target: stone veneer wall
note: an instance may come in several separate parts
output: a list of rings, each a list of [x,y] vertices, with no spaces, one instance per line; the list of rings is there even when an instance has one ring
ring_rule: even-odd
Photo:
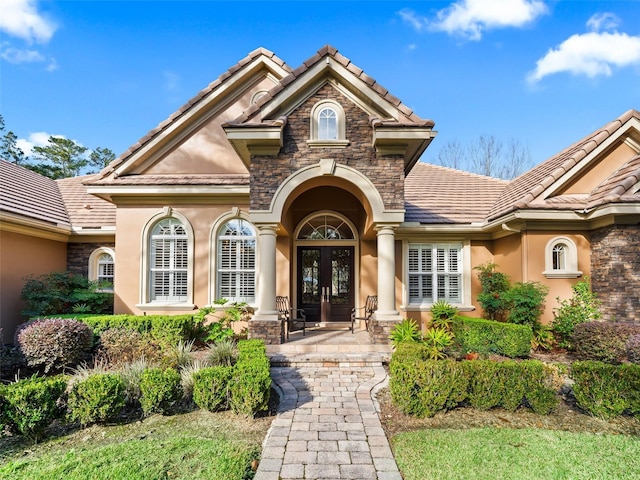
[[[593,232],[591,236],[591,279],[593,291],[597,293],[602,303],[603,318],[607,320],[628,321],[640,321],[640,225],[614,225]]]
[[[115,249],[115,243],[69,243],[67,247],[67,270],[76,274],[79,274],[85,277],[88,277],[88,264],[91,253],[98,248],[102,247]]]
[[[301,168],[317,164],[320,159],[331,158],[337,163],[355,168],[368,177],[378,189],[387,208],[392,209],[404,209],[404,160],[402,155],[386,156],[382,158],[376,158],[376,152],[372,146],[373,130],[370,125],[368,115],[355,105],[331,85],[326,84],[289,115],[284,132],[284,145],[278,157],[255,157],[251,159],[250,174],[250,209],[255,210],[264,210],[269,205],[274,194],[282,182],[290,175]],[[345,132],[349,145],[343,148],[310,148],[306,142],[310,137],[310,117],[312,108],[318,101],[329,99],[339,102],[345,112]]]

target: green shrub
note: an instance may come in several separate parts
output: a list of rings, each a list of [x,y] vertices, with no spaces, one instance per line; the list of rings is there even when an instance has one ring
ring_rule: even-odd
[[[592,415],[607,419],[615,417],[627,412],[637,416],[640,415],[640,366],[628,364],[624,365],[613,365],[596,361],[579,361],[573,363],[571,367],[571,376],[574,380],[573,390],[578,406]]]
[[[445,350],[453,343],[453,335],[446,327],[432,327],[425,331],[422,343],[426,346],[429,354],[429,358],[433,360],[442,359],[446,357]]]
[[[93,335],[91,331],[84,323],[71,319],[36,319],[20,326],[16,334],[16,343],[29,366],[42,369],[46,374],[51,370],[60,370],[66,367],[71,367],[76,365],[88,355],[93,345]]]
[[[59,401],[66,388],[66,380],[62,376],[50,377],[43,377],[33,376],[33,377],[4,386],[0,390],[2,412],[0,421],[6,425],[10,431],[24,435],[34,441],[38,441],[46,428],[50,425],[52,421],[60,416]]]
[[[182,397],[180,374],[175,369],[169,368],[165,369],[155,368],[149,368],[142,373],[140,379],[140,390],[141,394],[140,401],[143,411],[147,415],[155,413],[163,414],[170,413],[175,407]]]
[[[69,416],[71,420],[77,420],[84,426],[95,423],[104,423],[114,419],[121,411],[125,404],[125,386],[120,376],[114,373],[97,373],[75,384],[70,391],[68,400]]]
[[[523,325],[528,325],[532,327],[539,323],[539,319],[542,314],[544,307],[544,302],[549,290],[548,287],[538,282],[529,281],[531,282],[519,282],[513,285],[505,294],[504,298],[507,305],[508,312],[507,317],[507,322]]]
[[[439,327],[450,328],[450,324],[453,319],[458,313],[457,308],[452,305],[448,302],[444,300],[438,300],[437,302],[433,303],[430,310],[431,316],[431,321],[433,326]]]
[[[73,312],[73,307],[78,304],[86,304],[86,309],[94,313],[109,313],[113,311],[113,293],[101,291],[104,285],[97,282],[89,282],[86,277],[69,272],[54,272],[35,277],[27,277],[26,281],[21,293],[21,299],[25,301],[25,308],[22,313],[28,317],[38,317],[63,314]]]
[[[230,366],[213,366],[215,367],[204,368],[193,374],[193,399],[196,405],[201,408],[213,412],[228,409],[229,405],[230,386],[234,375],[234,368]]]
[[[497,271],[498,265],[488,262],[473,268],[478,271],[478,277],[481,287],[481,292],[478,296],[478,301],[482,306],[486,318],[493,320],[501,320],[506,312],[508,305],[504,297],[510,286],[510,282],[509,277],[505,274]]]
[[[428,347],[423,342],[405,342],[399,344],[395,349],[392,356],[393,362],[409,362],[430,360],[430,352]]]
[[[237,361],[243,361],[246,359],[254,358],[255,357],[266,358],[266,347],[264,341],[259,339],[250,339],[248,340],[241,340],[237,345],[238,357]]]
[[[576,356],[581,360],[592,360],[615,364],[625,361],[627,357],[626,348],[626,344],[630,336],[640,334],[640,323],[624,322],[608,322],[601,321],[597,322],[588,322],[576,325],[573,337],[575,344]]]
[[[120,327],[121,328],[109,328],[101,333],[99,339],[98,355],[103,358],[111,365],[120,365],[134,362],[142,358],[152,361],[159,360],[162,355],[160,347],[150,336],[149,334]]]
[[[573,296],[569,299],[561,300],[557,297],[560,306],[554,310],[554,319],[551,325],[557,345],[561,348],[565,348],[571,350],[575,348],[573,336],[576,325],[587,322],[591,322],[599,320],[601,316],[600,306],[601,302],[591,290],[589,278],[585,276],[584,280],[576,283],[572,286]]]
[[[457,316],[452,323],[452,331],[454,335],[454,343],[456,347],[463,355],[467,353],[494,354],[502,355],[513,358],[526,357],[530,354],[532,339],[532,329],[528,326],[497,322],[488,320]]]
[[[242,340],[238,344],[238,358],[234,368],[234,375],[230,389],[230,407],[236,413],[251,417],[260,412],[268,410],[271,382],[269,360],[266,355],[266,350],[263,340]]]
[[[139,359],[120,365],[118,372],[123,381],[125,398],[128,405],[138,405],[141,396],[140,383],[142,375],[147,369],[153,367],[148,360],[144,358],[139,358]]]
[[[168,362],[171,367],[179,369],[192,363],[194,359],[193,352],[194,340],[188,341],[179,340],[177,344],[173,345],[166,349],[164,356],[165,363]]]
[[[401,343],[408,342],[415,342],[420,340],[421,336],[419,328],[416,322],[412,319],[403,319],[401,322],[394,325],[390,333],[389,339],[390,339],[393,346],[396,347]]]
[[[232,366],[236,361],[238,354],[236,343],[233,339],[227,338],[229,339],[223,339],[208,347],[207,360],[212,366]]]

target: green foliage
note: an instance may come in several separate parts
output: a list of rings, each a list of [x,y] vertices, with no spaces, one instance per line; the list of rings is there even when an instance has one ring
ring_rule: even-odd
[[[573,337],[575,345],[576,356],[581,360],[592,360],[615,364],[625,361],[627,357],[626,348],[626,344],[630,336],[640,334],[640,324],[631,322],[611,322],[600,321],[596,322],[587,322],[576,325]]]
[[[28,317],[40,317],[72,313],[75,304],[85,304],[90,311],[97,314],[109,313],[113,312],[113,293],[101,291],[102,285],[97,282],[88,281],[86,277],[68,272],[54,272],[35,277],[27,277],[21,293],[21,299],[25,301],[25,309],[21,312]]]
[[[554,319],[551,324],[557,345],[561,348],[565,348],[569,350],[575,350],[575,345],[573,336],[576,325],[599,320],[602,314],[600,310],[601,302],[591,290],[590,282],[588,276],[571,286],[573,293],[572,298],[561,300],[557,297],[560,306],[554,310]]]
[[[62,376],[50,377],[43,377],[33,376],[33,377],[0,387],[0,423],[5,423],[9,430],[26,436],[36,443],[40,439],[45,429],[50,425],[52,421],[60,416],[59,401],[66,388],[66,380]]]
[[[220,310],[210,307],[200,310],[204,312],[203,320],[207,315],[215,319],[206,325],[206,334],[205,341],[217,343],[222,340],[233,338],[235,334],[232,328],[232,323],[240,321],[246,321],[252,316],[252,309],[244,302],[236,302],[228,304],[226,299],[220,299],[213,302],[218,305],[225,305]]]
[[[194,360],[193,351],[194,340],[189,341],[179,340],[177,344],[169,347],[165,352],[165,360],[174,368],[181,368],[190,364]]]
[[[520,282],[516,283],[505,293],[504,298],[508,312],[506,320],[511,323],[531,326],[532,328],[540,323],[539,319],[542,314],[544,307],[544,302],[549,290],[548,287],[538,282],[529,281],[531,282]]]
[[[235,364],[238,353],[235,341],[231,339],[223,339],[208,347],[207,360],[212,366],[231,366]]]
[[[197,372],[193,376],[193,399],[197,406],[212,412],[228,409],[229,405],[230,388],[234,373],[233,367],[227,366],[213,366],[215,367],[204,368]]]
[[[429,358],[433,360],[442,359],[446,357],[445,350],[453,343],[453,334],[444,327],[434,327],[425,331],[423,342],[427,349]]]
[[[140,401],[143,411],[146,415],[150,415],[154,413],[166,414],[171,412],[182,397],[181,384],[181,376],[175,369],[171,368],[164,369],[158,368],[149,368],[143,372],[140,378],[140,390],[141,394]]]
[[[230,407],[236,413],[251,417],[260,412],[268,409],[271,383],[269,358],[268,360],[264,343],[260,340],[253,339],[238,342],[238,359],[234,367],[234,376],[230,389]]]
[[[392,329],[389,337],[395,349],[400,343],[409,342],[415,342],[420,340],[421,336],[419,328],[416,322],[412,319],[403,319],[400,323],[396,324]]]
[[[105,423],[115,418],[125,405],[125,386],[120,375],[113,373],[96,373],[77,383],[73,386],[69,394],[68,405],[70,419],[79,421],[84,426],[95,423]]]
[[[453,319],[458,313],[457,308],[452,305],[448,302],[444,300],[438,300],[437,302],[433,303],[430,310],[431,316],[431,321],[434,326],[439,327],[450,328],[450,324]]]
[[[129,405],[138,405],[141,396],[140,385],[142,374],[151,366],[148,360],[143,357],[136,360],[121,365],[118,372],[124,384],[124,390],[126,402]]]
[[[61,137],[54,136],[50,136],[47,145],[43,146],[36,146],[33,148],[34,156],[34,160],[38,160],[38,163],[32,164],[32,168],[39,173],[54,179],[58,179],[72,177],[79,175],[84,167],[88,166],[88,160],[83,157],[88,148],[75,143],[75,141]]]
[[[491,320],[501,320],[506,312],[508,306],[505,300],[504,296],[510,287],[510,282],[509,277],[505,274],[497,271],[498,265],[488,262],[474,268],[478,273],[478,277],[481,287],[481,292],[478,296],[478,300],[483,308],[485,317]]]
[[[84,323],[71,319],[59,319],[52,318],[34,320],[22,325],[16,333],[16,343],[29,366],[41,369],[46,373],[52,370],[60,370],[66,367],[71,367],[76,365],[87,356],[93,346],[93,333]]]
[[[571,376],[574,380],[573,393],[580,408],[595,416],[607,419],[615,417],[627,412],[640,417],[640,365],[615,365],[594,361],[580,361],[572,363],[571,370]]]
[[[498,322],[488,320],[457,316],[452,323],[452,331],[454,335],[454,345],[463,355],[472,352],[483,354],[498,354],[513,358],[529,356],[532,343],[532,331],[529,326]]]

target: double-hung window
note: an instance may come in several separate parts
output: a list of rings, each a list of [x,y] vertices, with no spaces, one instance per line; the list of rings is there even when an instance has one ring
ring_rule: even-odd
[[[462,245],[457,243],[411,243],[408,249],[408,276],[409,304],[419,305],[424,304],[431,304],[441,300],[454,304],[460,304],[463,300],[462,286],[463,282],[462,273]]]
[[[189,254],[188,249],[189,241],[186,229],[182,223],[176,218],[165,218],[157,223],[152,230],[149,247],[150,257],[150,300],[157,302],[186,302],[188,298],[188,266]]]
[[[256,237],[255,230],[249,222],[243,219],[232,219],[223,225],[218,235],[217,244],[217,290],[216,294],[218,299],[223,298],[233,302],[244,302],[251,303],[255,302],[256,254]]]

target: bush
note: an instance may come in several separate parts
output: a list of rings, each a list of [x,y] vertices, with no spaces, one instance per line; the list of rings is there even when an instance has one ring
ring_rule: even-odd
[[[445,327],[432,327],[426,331],[422,342],[427,348],[429,354],[429,358],[433,360],[442,359],[446,357],[445,350],[453,343],[453,334]]]
[[[390,333],[389,339],[390,339],[393,346],[396,347],[401,343],[408,342],[415,342],[420,340],[421,336],[419,328],[416,322],[412,319],[403,319],[401,322],[394,325]]]
[[[95,423],[105,423],[115,418],[125,405],[125,387],[123,381],[119,375],[114,373],[97,373],[75,384],[69,394],[68,406],[70,419],[79,421],[84,426]]]
[[[165,369],[155,368],[150,368],[143,372],[140,378],[140,390],[141,394],[140,401],[143,411],[147,416],[154,413],[165,414],[171,412],[182,397],[180,374],[175,369],[169,368]]]
[[[106,360],[110,365],[118,365],[135,362],[137,360],[142,358],[153,361],[157,360],[161,357],[160,346],[151,338],[149,334],[144,334],[137,331],[123,328],[111,328],[100,333],[99,342],[98,354]]]
[[[606,419],[612,418],[628,412],[636,416],[640,415],[640,365],[613,365],[596,361],[579,361],[573,363],[571,367],[571,375],[575,382],[573,390],[578,406],[592,415]]]
[[[238,354],[236,343],[231,339],[223,339],[212,345],[210,345],[207,354],[207,361],[213,366],[232,366],[236,361]]]
[[[22,325],[16,333],[16,342],[28,365],[35,368],[42,368],[46,374],[51,370],[58,370],[76,365],[87,356],[93,345],[93,335],[91,331],[84,323],[71,319],[38,319]]]
[[[431,316],[431,321],[433,326],[439,327],[450,328],[450,324],[453,319],[458,313],[457,308],[452,305],[448,302],[444,300],[438,300],[437,302],[433,303],[430,310]]]
[[[25,301],[26,305],[22,313],[28,317],[46,316],[73,313],[74,305],[85,304],[87,310],[97,314],[113,312],[113,293],[99,291],[105,285],[88,281],[86,277],[68,272],[55,272],[35,277],[27,277],[25,284],[21,293],[21,299]]]
[[[505,293],[504,298],[508,309],[507,321],[512,323],[531,326],[532,328],[539,323],[539,319],[544,309],[544,302],[549,289],[540,283],[531,281],[532,282],[518,282]]]
[[[626,348],[626,344],[630,336],[640,334],[640,323],[622,322],[617,323],[615,322],[588,322],[576,325],[573,337],[575,342],[576,356],[581,360],[592,360],[615,364],[623,362],[627,357]]]
[[[215,367],[204,368],[193,374],[193,399],[196,405],[201,408],[213,412],[229,409],[229,399],[230,385],[234,375],[234,369],[230,366],[213,366]]]
[[[554,319],[551,325],[557,345],[561,348],[565,348],[571,350],[575,348],[573,336],[576,325],[583,323],[596,321],[601,318],[600,306],[601,302],[591,290],[589,278],[585,276],[584,280],[576,283],[572,287],[573,294],[570,299],[560,300],[559,296],[557,299],[560,305],[554,312]]]
[[[50,377],[43,377],[33,376],[33,377],[0,387],[0,408],[2,408],[0,422],[6,424],[10,431],[24,435],[36,442],[52,421],[60,416],[59,401],[66,388],[66,381],[62,376]]]
[[[481,287],[481,292],[478,296],[478,300],[483,308],[484,313],[487,318],[493,320],[501,320],[506,312],[508,306],[505,300],[504,296],[510,287],[510,282],[509,277],[505,274],[497,271],[498,265],[490,262],[474,267],[478,272],[478,277]]]
[[[640,364],[640,334],[636,334],[628,337],[625,347],[627,358],[630,362],[636,364]]]
[[[238,342],[238,358],[234,368],[234,374],[230,390],[230,407],[234,412],[251,417],[260,412],[268,410],[271,382],[269,360],[266,355],[266,349],[263,341],[254,339]]]
[[[483,354],[497,354],[513,358],[522,357],[527,357],[530,353],[532,341],[532,329],[528,326],[497,322],[488,320],[457,316],[452,323],[452,331],[454,335],[454,345],[463,355],[472,352]]]
[[[118,372],[124,384],[126,404],[133,405],[138,404],[141,396],[140,385],[142,374],[151,366],[148,360],[144,358],[140,358],[131,362],[121,365]]]

